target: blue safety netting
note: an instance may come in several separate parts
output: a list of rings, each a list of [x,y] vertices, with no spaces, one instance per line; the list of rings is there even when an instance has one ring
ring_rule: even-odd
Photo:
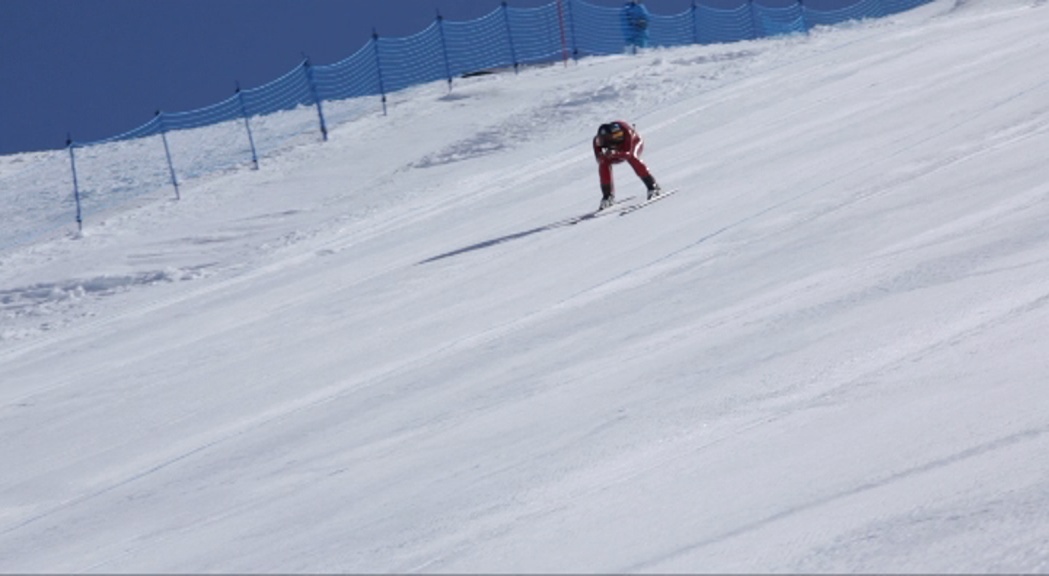
[[[649,46],[673,47],[699,43],[697,23],[693,10],[673,15],[665,15],[651,14],[649,21]]]
[[[264,115],[327,101],[378,95],[437,80],[448,80],[469,73],[564,57],[623,53],[627,46],[622,8],[597,6],[582,0],[556,0],[545,6],[534,8],[501,7],[487,15],[471,21],[457,22],[439,18],[426,29],[412,36],[393,38],[376,36],[350,57],[330,65],[310,66],[306,61],[276,80],[259,87],[248,89],[212,106],[185,112],[162,112],[143,125],[107,139],[70,145],[79,147],[152,136],[170,131],[197,128],[241,118]],[[748,0],[732,10],[703,5],[701,0],[690,9],[674,15],[651,14],[645,35],[648,46],[674,46],[731,42],[767,36],[804,32],[813,26],[834,24],[849,20],[880,17],[914,8],[931,0],[858,0],[835,10],[813,10],[800,1],[788,6],[765,6],[758,0]]]
[[[435,21],[425,30],[412,36],[401,38],[387,38],[381,37],[377,39],[380,78],[385,92],[397,91],[411,86],[450,77],[443,51],[440,28]]]
[[[759,37],[766,36],[774,36],[795,33],[803,33],[807,31],[806,21],[803,8],[800,4],[786,7],[766,7],[755,4],[752,7],[755,35]]]
[[[573,34],[573,54],[578,56],[587,55],[594,55],[615,54],[624,52],[626,45],[626,41],[623,31],[621,10],[616,8],[601,7],[582,2],[566,2],[568,21]]]
[[[881,4],[886,15],[893,14],[913,9],[932,1],[930,0],[881,0]]]
[[[279,111],[293,109],[301,105],[313,104],[313,99],[304,62],[279,78],[265,85],[240,92],[243,100],[245,113],[249,116],[270,114]]]
[[[808,26],[827,25],[837,24],[843,21],[882,17],[887,14],[882,0],[860,0],[854,4],[837,10],[818,11],[805,8],[805,18]]]
[[[517,62],[511,41],[510,21],[506,9],[501,9],[477,20],[466,22],[440,21],[447,57],[450,75],[457,76],[479,71],[510,66]]]
[[[507,16],[509,21],[510,39],[518,63],[542,62],[561,57],[566,50],[569,32],[565,27],[556,4],[551,4],[541,7],[528,9],[512,8],[508,9]]]
[[[321,65],[313,67],[313,78],[316,84],[317,95],[322,100],[336,100],[381,94],[382,90],[379,81],[376,50],[374,41],[370,41],[350,57],[330,65]]]
[[[136,140],[136,146],[119,148],[124,166],[130,153],[140,154],[151,163],[161,158],[164,165],[145,182],[130,181],[117,167],[97,168],[100,154],[81,154],[86,170],[84,195],[89,198],[108,186],[99,180],[99,174],[119,180],[107,188],[124,192],[141,188],[162,186],[165,179],[177,188],[178,180],[236,166],[317,133],[318,126],[326,139],[324,102],[339,103],[333,115],[343,122],[377,110],[374,98],[381,96],[385,112],[386,94],[441,79],[451,84],[456,77],[507,67],[592,55],[621,54],[629,49],[733,42],[775,35],[804,33],[814,26],[831,25],[850,20],[880,17],[914,8],[932,0],[841,0],[841,6],[832,10],[813,9],[798,0],[788,5],[767,6],[760,0],[741,0],[738,8],[709,7],[699,0],[684,12],[668,15],[648,13],[638,21],[627,17],[639,8],[595,6],[584,0],[556,0],[537,8],[501,7],[479,19],[457,22],[438,17],[428,28],[408,37],[386,37],[376,34],[353,55],[332,64],[312,65],[307,59],[282,76],[262,86],[243,90],[214,105],[186,112],[160,112],[143,125],[107,139],[91,142],[70,142],[71,158],[75,149]],[[194,140],[189,130],[213,127],[206,137]]]
[[[698,40],[700,44],[726,43],[756,38],[751,6],[746,4],[734,9],[719,9],[700,5],[696,7],[694,16],[696,23]]]
[[[164,113],[158,117],[164,130],[186,130],[215,124],[240,117],[242,113],[241,107],[238,97],[235,95],[217,104],[188,112]]]
[[[71,142],[71,145],[76,147],[110,143],[125,140],[137,139],[159,134],[162,132],[162,125],[159,114],[148,122],[138,127],[131,130],[106,139],[92,142],[84,143]]]

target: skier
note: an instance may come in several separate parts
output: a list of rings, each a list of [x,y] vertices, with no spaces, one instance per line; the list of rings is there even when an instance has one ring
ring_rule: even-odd
[[[648,190],[648,199],[652,199],[661,193],[661,189],[640,157],[644,146],[643,139],[629,123],[620,120],[601,125],[593,141],[594,153],[599,166],[599,177],[602,196],[599,211],[612,206],[614,202],[614,187],[612,175],[612,165],[627,161],[637,175],[644,183]]]

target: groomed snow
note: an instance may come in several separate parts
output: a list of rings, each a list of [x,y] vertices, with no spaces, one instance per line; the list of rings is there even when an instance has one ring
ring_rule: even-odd
[[[360,103],[331,103],[331,141],[306,136],[317,115],[309,108],[264,120],[295,138],[266,152],[258,172],[246,165],[184,181],[179,202],[164,182],[113,204],[93,203],[79,235],[68,209],[68,158],[63,151],[0,157],[0,177],[53,191],[0,190],[4,232],[0,271],[0,572],[1048,572],[1049,551],[1049,5],[1040,0],[940,0],[902,15],[770,40],[645,52],[467,79],[415,88],[392,97],[389,115],[351,113]],[[633,120],[646,138],[646,160],[662,184],[682,192],[636,213],[565,224],[597,206],[599,194],[589,140],[600,121]],[[92,159],[129,178],[148,168],[139,141],[85,151],[85,177],[105,184]],[[175,136],[204,150],[229,135],[218,127]],[[620,198],[643,195],[643,187],[626,167],[615,172]]]

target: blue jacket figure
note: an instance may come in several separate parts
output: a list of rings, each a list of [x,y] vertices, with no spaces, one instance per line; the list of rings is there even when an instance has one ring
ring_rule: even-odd
[[[624,37],[627,46],[631,46],[635,52],[639,48],[647,47],[649,39],[648,30],[650,15],[642,0],[631,0],[623,6],[621,19]]]

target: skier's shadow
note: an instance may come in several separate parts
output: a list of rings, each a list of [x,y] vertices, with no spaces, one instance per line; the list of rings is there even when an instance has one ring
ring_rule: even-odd
[[[471,252],[488,248],[511,241],[527,237],[536,234],[559,228],[576,224],[585,220],[586,216],[577,216],[528,230],[485,241],[438,255],[422,260],[417,264],[421,265],[430,263]]]
[[[418,265],[426,264],[471,252],[487,248],[540,233],[577,224],[586,221],[595,217],[595,213],[591,212],[586,214],[572,217],[524,231],[481,242],[428,258],[419,262]],[[626,202],[634,197],[623,198],[619,203]]]

